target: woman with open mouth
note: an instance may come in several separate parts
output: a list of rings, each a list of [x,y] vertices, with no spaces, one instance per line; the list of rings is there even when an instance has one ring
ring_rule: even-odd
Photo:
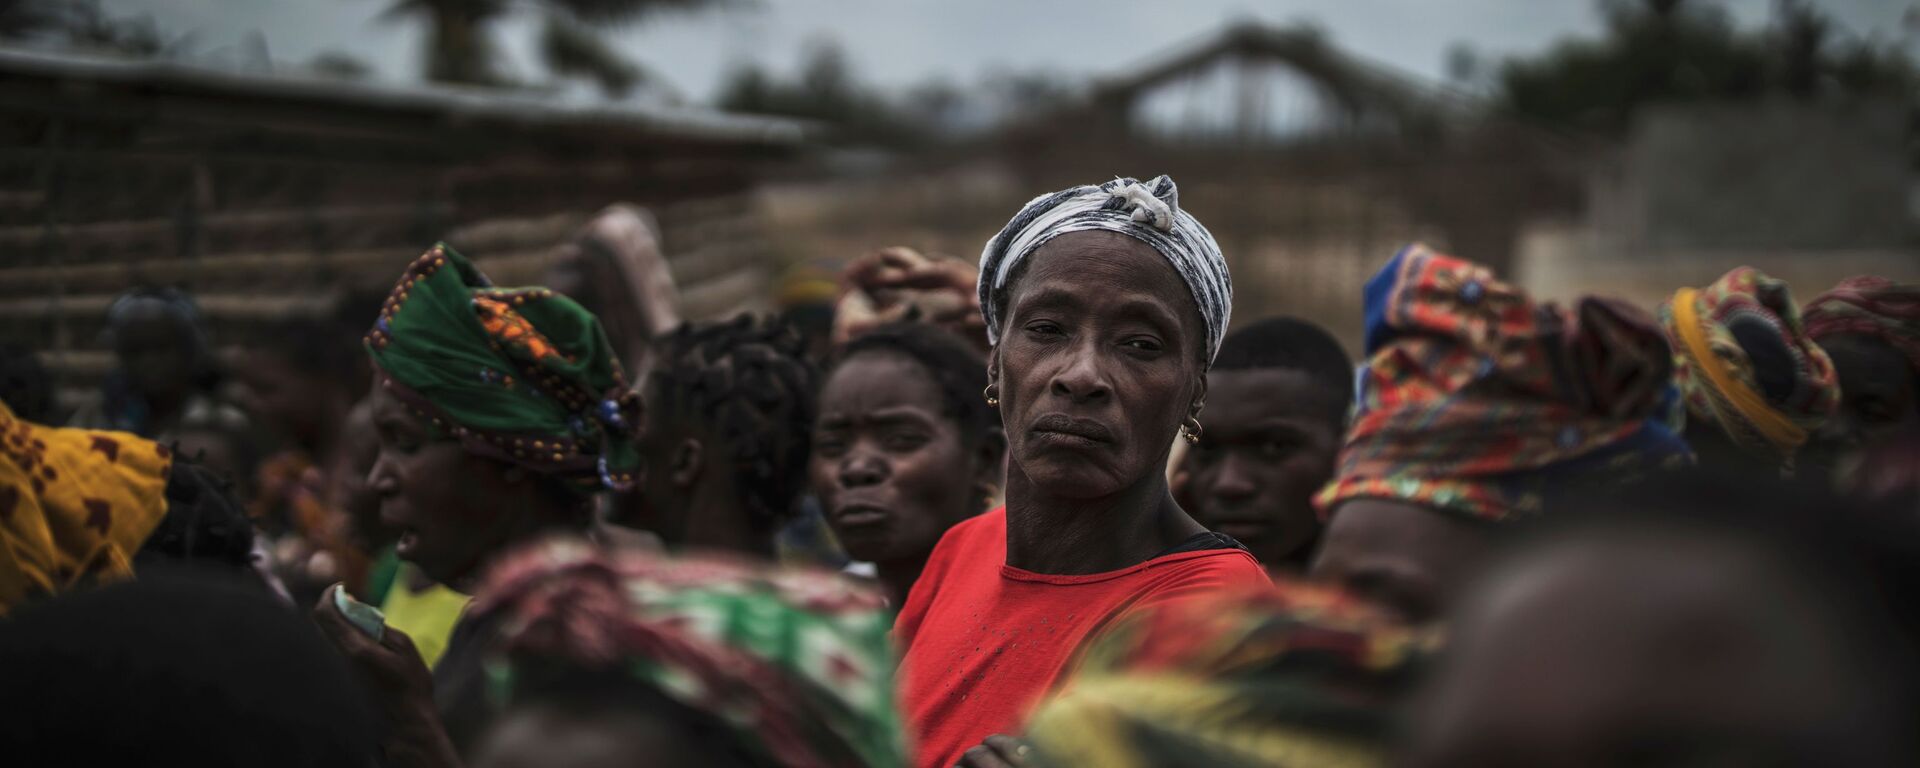
[[[596,318],[570,299],[543,288],[496,289],[466,258],[439,244],[408,266],[365,340],[377,371],[370,405],[380,448],[367,485],[378,497],[383,521],[398,532],[397,553],[440,583],[469,594],[490,563],[516,547],[552,533],[586,533],[593,525],[593,496],[601,490],[630,488],[640,462],[633,434],[640,407]],[[435,742],[458,748],[470,743],[487,721],[486,676],[480,661],[494,630],[463,617],[430,677],[405,634],[389,626],[377,637],[356,634],[336,613],[330,589],[314,612],[316,619],[381,692],[393,732],[413,746]]]
[[[1270,584],[1258,561],[1236,542],[1195,522],[1171,497],[1164,470],[1175,434],[1198,439],[1208,371],[1229,321],[1232,288],[1224,256],[1204,225],[1179,207],[1175,182],[1163,176],[1144,183],[1127,178],[1035,198],[984,248],[980,266],[979,295],[991,349],[984,399],[999,409],[1009,448],[1005,507],[961,522],[944,535],[903,605],[895,635],[904,652],[900,701],[922,766],[1018,764],[1027,747],[1003,735],[1016,731],[1033,704],[1068,678],[1075,649],[1132,612],[1193,594],[1230,588],[1260,589]]]
[[[851,340],[839,353],[820,394],[810,464],[811,483],[838,542],[853,559],[871,563],[893,606],[900,606],[943,534],[955,524],[986,511],[997,494],[1006,446],[996,412],[979,398],[987,382],[982,358],[967,342],[932,323],[907,322],[883,325]]]

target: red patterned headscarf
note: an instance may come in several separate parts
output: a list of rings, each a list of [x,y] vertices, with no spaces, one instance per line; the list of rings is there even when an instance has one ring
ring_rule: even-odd
[[[1690,417],[1713,425],[1744,450],[1789,463],[1797,449],[1838,407],[1841,391],[1829,356],[1804,333],[1799,311],[1785,283],[1745,265],[1731,271],[1703,289],[1682,288],[1660,308],[1660,318],[1675,352],[1675,378]]]
[[[1416,245],[1405,247],[1366,285],[1367,362],[1359,374],[1356,415],[1341,453],[1335,480],[1315,498],[1323,517],[1347,499],[1372,497],[1407,501],[1480,519],[1499,520],[1540,511],[1547,491],[1569,477],[1625,478],[1650,469],[1687,462],[1691,453],[1671,428],[1678,408],[1671,377],[1672,355],[1661,332],[1642,311],[1612,300],[1584,298],[1571,308],[1535,302],[1484,267]]]
[[[1842,281],[1831,290],[1817,297],[1808,304],[1803,315],[1807,335],[1816,340],[1836,335],[1857,334],[1878,338],[1902,352],[1908,359],[1916,372],[1920,374],[1920,284],[1894,282],[1886,278],[1874,276],[1856,276]]]

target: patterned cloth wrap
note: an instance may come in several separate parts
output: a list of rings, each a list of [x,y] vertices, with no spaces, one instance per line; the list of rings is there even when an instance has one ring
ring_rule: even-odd
[[[1729,272],[1702,290],[1683,288],[1659,308],[1659,318],[1673,348],[1675,380],[1691,417],[1715,426],[1744,450],[1789,464],[1798,447],[1839,407],[1840,389],[1830,358],[1804,334],[1799,310],[1786,283],[1745,265]],[[1760,360],[1779,360],[1792,367],[1782,379],[1792,381],[1792,389],[1775,398],[1766,396],[1756,362],[1746,345],[1763,346],[1772,352]]]
[[[586,495],[603,488],[629,489],[640,462],[634,434],[639,412],[638,395],[630,391],[610,343],[595,317],[572,300],[545,288],[495,288],[465,257],[439,243],[408,266],[387,300],[365,342],[390,391],[430,423],[437,436],[457,438],[468,451],[568,480],[568,486]]]
[[[169,449],[129,433],[48,427],[20,420],[0,402],[0,616],[29,599],[56,594],[85,585],[114,581],[132,576],[132,558],[161,521],[166,511],[165,488],[173,463]]]
[[[1920,375],[1920,283],[1897,283],[1878,276],[1856,276],[1842,281],[1829,291],[1817,297],[1808,304],[1803,314],[1806,334],[1817,341],[1830,336],[1854,334],[1876,338],[1896,348],[1906,356],[1916,373]]]
[[[1314,500],[1323,519],[1349,498],[1401,500],[1492,522],[1540,512],[1550,491],[1564,489],[1568,482],[1625,481],[1648,471],[1690,463],[1692,454],[1676,433],[1681,408],[1672,380],[1672,353],[1650,316],[1624,303],[1585,297],[1571,309],[1535,303],[1482,266],[1413,244],[1403,249],[1365,286],[1366,363],[1358,373],[1356,412],[1339,459],[1335,478]]]
[[[895,662],[888,635],[892,619],[879,594],[831,572],[775,568],[716,558],[675,558],[645,551],[608,549],[575,539],[553,539],[509,555],[491,574],[472,607],[476,620],[502,617],[504,655],[489,665],[497,692],[512,699],[515,659],[555,659],[635,677],[694,710],[710,714],[736,731],[741,742],[776,766],[900,766],[906,759],[894,701],[892,674]]]
[[[1177,185],[1164,174],[1144,183],[1127,177],[1102,184],[1075,187],[1034,198],[984,247],[979,266],[978,297],[990,345],[995,343],[1007,309],[996,300],[1004,300],[1008,281],[1020,263],[1054,237],[1074,232],[1105,231],[1122,234],[1145,243],[1169,261],[1190,290],[1205,326],[1210,362],[1217,353],[1231,318],[1232,283],[1225,257],[1212,235],[1197,219],[1179,207]]]
[[[1038,765],[1122,768],[1153,766],[1325,766],[1336,768],[1384,765],[1392,709],[1432,645],[1432,635],[1415,633],[1344,592],[1282,581],[1276,590],[1226,593],[1168,603],[1129,619],[1102,634],[1086,651],[1078,674],[1065,690],[1036,711],[1026,730]]]

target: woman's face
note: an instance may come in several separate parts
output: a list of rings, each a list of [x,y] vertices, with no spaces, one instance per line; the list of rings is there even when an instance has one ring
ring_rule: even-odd
[[[373,421],[380,448],[366,483],[379,499],[381,521],[395,532],[397,555],[416,565],[438,582],[456,586],[473,574],[493,552],[505,544],[517,517],[529,514],[524,504],[537,503],[523,490],[531,483],[512,483],[506,477],[508,464],[470,454],[453,440],[433,438],[429,424],[395,397],[385,386],[376,386],[371,396]]]
[[[1409,623],[1424,624],[1443,619],[1450,604],[1490,555],[1494,541],[1488,524],[1470,521],[1445,512],[1404,501],[1375,498],[1356,498],[1340,503],[1329,520],[1308,573],[1310,580],[1339,585],[1388,609]]]
[[[326,407],[328,399],[340,397],[331,382],[295,369],[276,351],[254,349],[249,351],[246,363],[235,368],[236,377],[242,385],[239,400],[249,413],[273,429],[303,445],[313,447],[318,435],[335,426],[324,422],[334,415]]]
[[[1858,453],[1920,424],[1920,384],[1908,359],[1896,349],[1874,337],[1856,334],[1845,334],[1821,338],[1820,343],[1832,360],[1843,397],[1837,412],[1813,436],[1807,448],[1808,464],[1817,471],[1831,471],[1858,462]]]
[[[1163,470],[1176,431],[1204,396],[1204,328],[1190,291],[1166,259],[1144,243],[1114,232],[1079,232],[1056,237],[1029,257],[1026,274],[1013,288],[989,376],[997,383],[1014,471],[1047,493],[1067,498],[1097,498],[1117,492]]]
[[[144,300],[127,308],[112,330],[118,363],[126,373],[130,385],[136,392],[149,399],[171,401],[182,399],[190,393],[194,384],[196,362],[192,327],[169,310],[159,300]]]
[[[840,543],[852,557],[874,563],[926,557],[949,527],[983,510],[976,508],[983,460],[968,449],[958,425],[945,414],[943,392],[922,365],[900,353],[868,350],[845,360],[835,369],[822,390],[810,463],[810,482]]]

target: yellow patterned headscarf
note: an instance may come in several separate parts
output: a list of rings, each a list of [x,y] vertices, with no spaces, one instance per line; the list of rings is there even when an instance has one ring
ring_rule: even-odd
[[[1785,283],[1748,266],[1732,270],[1703,289],[1682,288],[1660,308],[1660,318],[1675,352],[1675,380],[1685,401],[1689,418],[1712,425],[1745,451],[1790,465],[1797,448],[1837,409],[1841,393],[1829,356],[1804,333],[1800,313]]]
[[[60,593],[79,586],[122,579],[132,575],[131,559],[166,514],[165,487],[172,464],[170,452],[164,447],[129,433],[49,427],[17,419],[5,405],[0,403],[0,616],[29,599]]]

